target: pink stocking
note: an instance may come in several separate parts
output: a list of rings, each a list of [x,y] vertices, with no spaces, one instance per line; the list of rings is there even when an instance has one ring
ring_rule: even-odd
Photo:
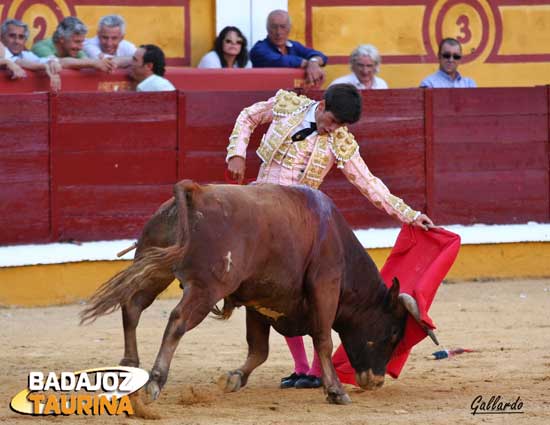
[[[320,359],[315,349],[314,351],[314,355],[312,365],[310,370],[308,371],[308,375],[310,375],[315,376],[319,378],[322,377],[322,369]]]
[[[295,373],[300,374],[306,374],[309,369],[309,365],[307,357],[304,346],[303,339],[300,335],[296,337],[285,337],[288,346],[295,363]]]

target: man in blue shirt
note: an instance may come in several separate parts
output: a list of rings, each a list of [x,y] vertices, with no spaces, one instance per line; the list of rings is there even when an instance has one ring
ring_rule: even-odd
[[[268,15],[267,22],[267,29],[268,35],[266,39],[257,42],[252,49],[250,53],[250,58],[254,67],[283,67],[304,68],[306,75],[306,84],[313,86],[318,87],[324,82],[325,74],[322,68],[327,63],[327,57],[322,53],[304,46],[298,42],[289,40],[288,37],[291,27],[290,18],[287,12],[283,10],[274,10]]]
[[[477,87],[476,83],[470,78],[464,77],[457,70],[459,62],[462,58],[462,50],[459,41],[453,38],[445,38],[439,43],[438,55],[440,67],[437,72],[427,77],[420,83],[420,87],[425,88],[473,88]]]

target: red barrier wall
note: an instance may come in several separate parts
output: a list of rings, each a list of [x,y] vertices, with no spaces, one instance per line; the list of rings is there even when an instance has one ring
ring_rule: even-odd
[[[51,98],[52,118],[52,237],[57,240],[75,239],[120,238],[136,235],[143,224],[159,204],[171,196],[172,185],[177,179],[177,105],[175,92],[146,94],[138,93],[120,93],[115,95],[107,93],[62,94]]]
[[[433,196],[430,202],[434,207],[434,219],[440,222],[455,221],[461,223],[515,223],[529,220],[545,222],[549,220],[548,173],[548,95],[546,86],[526,89],[518,88],[473,90],[438,90],[425,92],[431,96],[432,134]]]
[[[162,201],[170,197],[173,183],[182,178],[191,178],[201,182],[224,182],[226,144],[236,117],[242,108],[274,94],[275,90],[257,91],[227,92],[182,91],[165,93],[63,93],[55,95],[41,93],[0,96],[0,176],[4,182],[0,194],[2,208],[0,240],[2,244],[64,240],[94,240],[136,237],[142,225]],[[401,196],[413,207],[428,212],[437,223],[514,223],[531,221],[550,222],[549,147],[549,93],[546,87],[531,88],[431,90],[413,89],[364,92],[362,120],[350,127],[360,144],[362,154],[373,173],[381,178],[397,196]],[[385,214],[375,209],[335,167],[321,188],[331,196],[352,225],[358,227],[383,227],[397,224]],[[254,152],[266,126],[257,129],[250,143],[247,164],[247,176],[254,179],[260,163]],[[307,95],[318,98],[322,92],[312,92]]]
[[[173,67],[167,67],[165,77],[170,80],[177,89],[188,91],[229,91],[233,92],[263,90],[275,90],[280,88],[291,89],[302,87],[304,83],[304,71],[300,69],[285,68],[237,69],[204,69]],[[94,92],[131,91],[135,90],[135,84],[129,79],[127,70],[117,70],[112,73],[104,73],[91,69],[82,71],[70,70],[61,71],[62,92]],[[0,93],[28,93],[40,91],[49,91],[49,80],[44,72],[37,72],[27,71],[27,78],[16,80],[11,80],[7,72],[0,70]]]
[[[49,128],[48,123],[49,115],[47,94],[34,94],[2,95],[0,103],[0,179],[2,183],[0,193],[0,243],[44,242],[50,240],[49,145]]]

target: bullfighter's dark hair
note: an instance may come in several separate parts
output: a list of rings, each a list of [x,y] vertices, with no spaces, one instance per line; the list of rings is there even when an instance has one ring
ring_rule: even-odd
[[[239,68],[245,68],[248,62],[249,56],[247,46],[247,39],[242,33],[240,29],[234,26],[227,26],[221,30],[215,41],[214,46],[214,50],[219,57],[222,68],[227,68],[228,65],[224,57],[223,48],[224,41],[226,36],[230,32],[235,32],[242,41],[240,53],[236,56],[236,62]]]
[[[161,48],[155,45],[149,44],[139,46],[145,50],[143,57],[143,64],[149,63],[153,63],[153,73],[162,77],[165,73],[165,57],[164,53]]]
[[[462,47],[460,42],[457,39],[449,37],[441,40],[438,47],[438,56],[440,55],[443,45],[447,44],[455,46],[458,46],[462,52]]]
[[[336,84],[329,87],[326,91],[324,96],[325,104],[325,110],[333,113],[334,117],[342,124],[351,124],[357,122],[360,118],[362,110],[362,99],[358,90],[352,84]]]

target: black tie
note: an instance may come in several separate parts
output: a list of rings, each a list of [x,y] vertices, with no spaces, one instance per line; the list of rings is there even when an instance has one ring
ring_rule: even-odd
[[[316,124],[317,123],[311,122],[309,128],[305,128],[295,133],[292,137],[292,141],[301,141],[317,130],[317,128]]]

